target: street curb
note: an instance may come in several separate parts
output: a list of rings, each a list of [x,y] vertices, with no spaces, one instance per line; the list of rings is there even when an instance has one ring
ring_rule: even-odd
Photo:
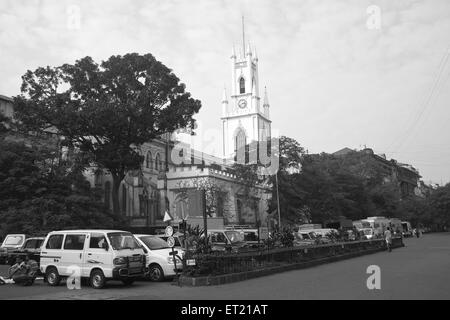
[[[192,277],[181,275],[178,282],[180,286],[190,286],[194,287],[201,286],[208,286],[219,285],[246,280],[250,279],[298,269],[302,269],[324,264],[352,258],[384,251],[387,249],[381,246],[381,248],[369,249],[365,251],[353,252],[339,255],[316,259],[309,261],[291,264],[244,272],[214,276]],[[393,249],[396,248],[403,247],[404,245],[393,247]]]

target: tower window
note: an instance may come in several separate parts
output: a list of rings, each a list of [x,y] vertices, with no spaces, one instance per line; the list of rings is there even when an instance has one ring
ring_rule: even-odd
[[[246,93],[245,92],[245,80],[242,76],[239,81],[240,90],[240,94]]]
[[[155,170],[158,171],[162,169],[161,166],[160,156],[158,153],[155,160]]]
[[[236,153],[246,147],[246,135],[245,133],[241,128],[237,133],[235,137],[235,151]]]
[[[146,159],[146,168],[149,169],[153,169],[153,165],[151,152],[149,152],[151,151],[147,152]]]

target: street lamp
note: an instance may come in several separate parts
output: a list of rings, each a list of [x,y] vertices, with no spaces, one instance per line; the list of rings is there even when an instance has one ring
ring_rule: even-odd
[[[278,218],[279,232],[281,229],[281,220],[280,205],[279,196],[278,179],[278,170],[277,169],[275,176],[276,182],[277,200],[277,204]]]

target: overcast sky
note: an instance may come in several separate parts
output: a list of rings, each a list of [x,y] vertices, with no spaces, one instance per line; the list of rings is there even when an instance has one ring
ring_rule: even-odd
[[[450,80],[450,63],[448,56],[450,41],[450,1],[446,0],[325,0],[255,1],[217,0],[128,0],[70,0],[0,0],[0,94],[13,96],[19,93],[21,75],[27,70],[47,65],[56,66],[90,55],[98,62],[112,55],[132,52],[151,53],[174,71],[194,97],[201,100],[203,106],[197,118],[200,124],[199,140],[220,129],[221,101],[224,85],[230,88],[231,75],[230,58],[232,45],[242,43],[241,15],[246,15],[246,37],[258,51],[260,84],[268,89],[274,131],[295,138],[311,153],[336,151],[344,147],[359,149],[365,146],[417,168],[426,182],[445,183],[450,181]]]

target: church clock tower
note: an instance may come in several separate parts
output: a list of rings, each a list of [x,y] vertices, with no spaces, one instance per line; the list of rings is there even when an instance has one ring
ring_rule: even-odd
[[[252,49],[249,43],[246,45],[245,41],[244,24],[243,27],[243,44],[237,54],[234,46],[231,57],[231,67],[232,75],[231,94],[229,100],[225,87],[223,93],[222,106],[223,144],[223,156],[227,159],[233,158],[237,150],[246,145],[254,141],[265,141],[271,137],[271,123],[269,115],[269,104],[267,96],[267,90],[264,88],[264,98],[262,102],[259,93],[258,59],[256,51]]]

